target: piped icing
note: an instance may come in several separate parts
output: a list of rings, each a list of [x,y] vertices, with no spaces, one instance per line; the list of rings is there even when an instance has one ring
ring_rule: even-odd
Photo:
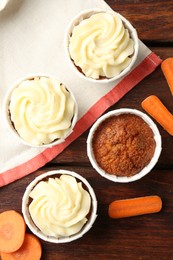
[[[42,233],[48,236],[61,237],[66,237],[75,234],[80,231],[87,221],[87,216],[90,211],[91,205],[91,198],[88,192],[82,187],[82,183],[77,181],[74,177],[69,175],[63,174],[59,178],[55,177],[49,177],[47,181],[40,181],[33,189],[30,193],[29,197],[33,200],[29,205],[29,211],[32,219],[37,227],[40,229]]]
[[[72,121],[75,111],[75,103],[73,98],[71,94],[64,85],[54,78],[44,77],[35,77],[35,78],[22,81],[13,91],[11,95],[9,106],[9,111],[11,119],[15,129],[23,140],[32,145],[37,145],[48,144],[57,139],[64,139],[69,131],[71,130]]]
[[[100,77],[111,78],[117,75],[129,65],[131,61],[131,57],[134,52],[134,42],[130,35],[129,31],[124,25],[124,24],[119,16],[115,14],[101,12],[94,14],[88,18],[82,20],[79,24],[75,26],[72,32],[69,42],[69,51],[71,58],[74,62],[75,65],[81,69],[84,75],[91,78],[95,79],[99,79]]]

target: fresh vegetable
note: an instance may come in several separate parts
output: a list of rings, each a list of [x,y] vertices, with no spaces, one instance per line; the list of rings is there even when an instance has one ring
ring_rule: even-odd
[[[109,217],[118,219],[119,218],[123,218],[141,215],[145,214],[156,213],[160,211],[162,207],[162,201],[160,197],[155,195],[156,196],[149,196],[136,198],[130,199],[120,200],[114,201],[111,203],[110,203],[108,211]]]
[[[9,210],[1,213],[0,214],[0,252],[4,252],[9,253],[13,252],[19,249],[23,243],[25,235],[26,227],[26,225],[22,215],[14,210]]]
[[[7,253],[1,252],[1,256],[2,260],[38,260],[41,258],[42,250],[41,245],[39,239],[32,234],[27,233],[26,232],[24,241],[21,247],[16,251],[11,253]]]
[[[153,95],[152,95],[143,100],[141,106],[142,104],[143,109],[151,115],[170,135],[173,135],[173,116],[168,110],[157,96]]]
[[[161,68],[166,79],[169,86],[170,90],[173,96],[173,57],[172,57],[165,59],[161,64]]]

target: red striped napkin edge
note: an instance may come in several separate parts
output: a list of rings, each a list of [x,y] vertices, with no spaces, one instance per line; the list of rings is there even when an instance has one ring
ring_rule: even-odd
[[[94,104],[78,121],[75,127],[73,132],[66,140],[66,141],[61,144],[55,146],[51,148],[48,148],[36,156],[24,163],[20,165],[1,173],[0,176],[0,187],[4,186],[17,180],[33,172],[42,167],[47,163],[53,159],[65,149],[69,145],[76,139],[92,125],[98,117],[99,117],[111,106],[117,102],[143,79],[148,75],[153,72],[162,61],[155,53],[151,52],[140,64],[131,71],[131,73],[124,77],[122,81],[121,81],[110,91]]]

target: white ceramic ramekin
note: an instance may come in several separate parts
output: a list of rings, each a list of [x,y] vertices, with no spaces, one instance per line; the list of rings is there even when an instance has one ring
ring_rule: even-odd
[[[97,200],[93,189],[87,180],[83,177],[77,173],[72,171],[66,170],[61,170],[55,170],[47,172],[35,178],[27,187],[24,194],[22,201],[22,212],[27,225],[34,234],[45,241],[53,243],[66,243],[80,238],[87,232],[91,229],[96,219],[97,215]],[[29,203],[30,199],[29,195],[32,190],[38,183],[46,178],[51,177],[57,177],[63,175],[61,174],[69,175],[75,177],[78,182],[82,182],[83,186],[84,184],[84,189],[86,189],[89,193],[91,197],[91,209],[88,220],[81,230],[77,233],[68,237],[61,237],[57,238],[52,236],[47,236],[40,231],[34,223],[30,215],[29,210]]]
[[[55,145],[59,144],[65,141],[65,140],[73,131],[75,125],[77,121],[78,115],[78,106],[75,98],[72,91],[71,91],[69,87],[64,84],[67,90],[68,90],[74,101],[75,107],[74,115],[72,119],[71,125],[69,129],[69,130],[64,137],[65,138],[60,138],[55,140],[50,143],[39,145],[34,145],[22,139],[17,131],[14,126],[11,120],[10,115],[9,107],[10,101],[11,96],[14,89],[18,87],[19,84],[26,80],[32,79],[38,77],[38,78],[41,77],[53,78],[57,79],[54,76],[45,74],[32,74],[34,75],[29,75],[22,78],[16,81],[9,89],[6,94],[3,105],[3,112],[6,124],[8,128],[23,144],[33,147],[46,147],[51,147]]]
[[[87,140],[87,153],[90,161],[94,169],[102,176],[112,181],[122,183],[126,183],[135,181],[140,179],[149,173],[158,161],[162,148],[162,146],[161,137],[158,129],[156,125],[149,116],[139,110],[127,108],[121,108],[123,109],[119,109],[111,111],[105,114],[98,119],[93,125],[90,130]],[[122,177],[110,174],[104,171],[98,164],[94,156],[92,145],[92,142],[94,134],[96,130],[103,121],[110,117],[115,116],[121,115],[122,114],[133,114],[138,116],[142,118],[148,125],[151,129],[153,133],[154,139],[156,143],[154,154],[151,160],[147,166],[143,168],[140,172],[132,176],[128,177]]]
[[[75,16],[69,24],[69,25],[65,34],[65,49],[66,55],[72,69],[76,72],[78,76],[91,82],[98,83],[108,83],[119,79],[123,77],[131,71],[134,64],[137,58],[139,49],[139,41],[136,29],[135,29],[127,19],[120,14],[112,10],[93,9],[89,9],[82,12]],[[69,51],[69,43],[74,27],[78,25],[81,21],[88,18],[94,14],[101,13],[103,12],[110,13],[110,14],[118,16],[122,20],[124,25],[128,30],[132,39],[133,39],[134,43],[134,51],[130,64],[118,75],[112,78],[98,79],[91,78],[86,76],[78,70],[78,69],[71,58]]]
[[[0,11],[4,10],[9,1],[10,0],[0,0]]]

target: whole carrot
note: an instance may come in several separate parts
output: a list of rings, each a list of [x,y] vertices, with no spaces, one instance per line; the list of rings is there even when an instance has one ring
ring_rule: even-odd
[[[173,96],[173,57],[172,57],[165,59],[161,64],[161,68],[166,79],[172,94]]]
[[[153,95],[152,95],[143,100],[141,104],[144,110],[147,112],[171,135],[173,135],[173,116],[168,110],[157,96]]]
[[[160,211],[162,207],[162,201],[160,197],[155,195],[151,196],[148,196],[130,199],[120,200],[114,201],[109,205],[108,214],[110,218],[116,218],[114,219],[130,217],[135,216],[147,214],[156,213]]]

